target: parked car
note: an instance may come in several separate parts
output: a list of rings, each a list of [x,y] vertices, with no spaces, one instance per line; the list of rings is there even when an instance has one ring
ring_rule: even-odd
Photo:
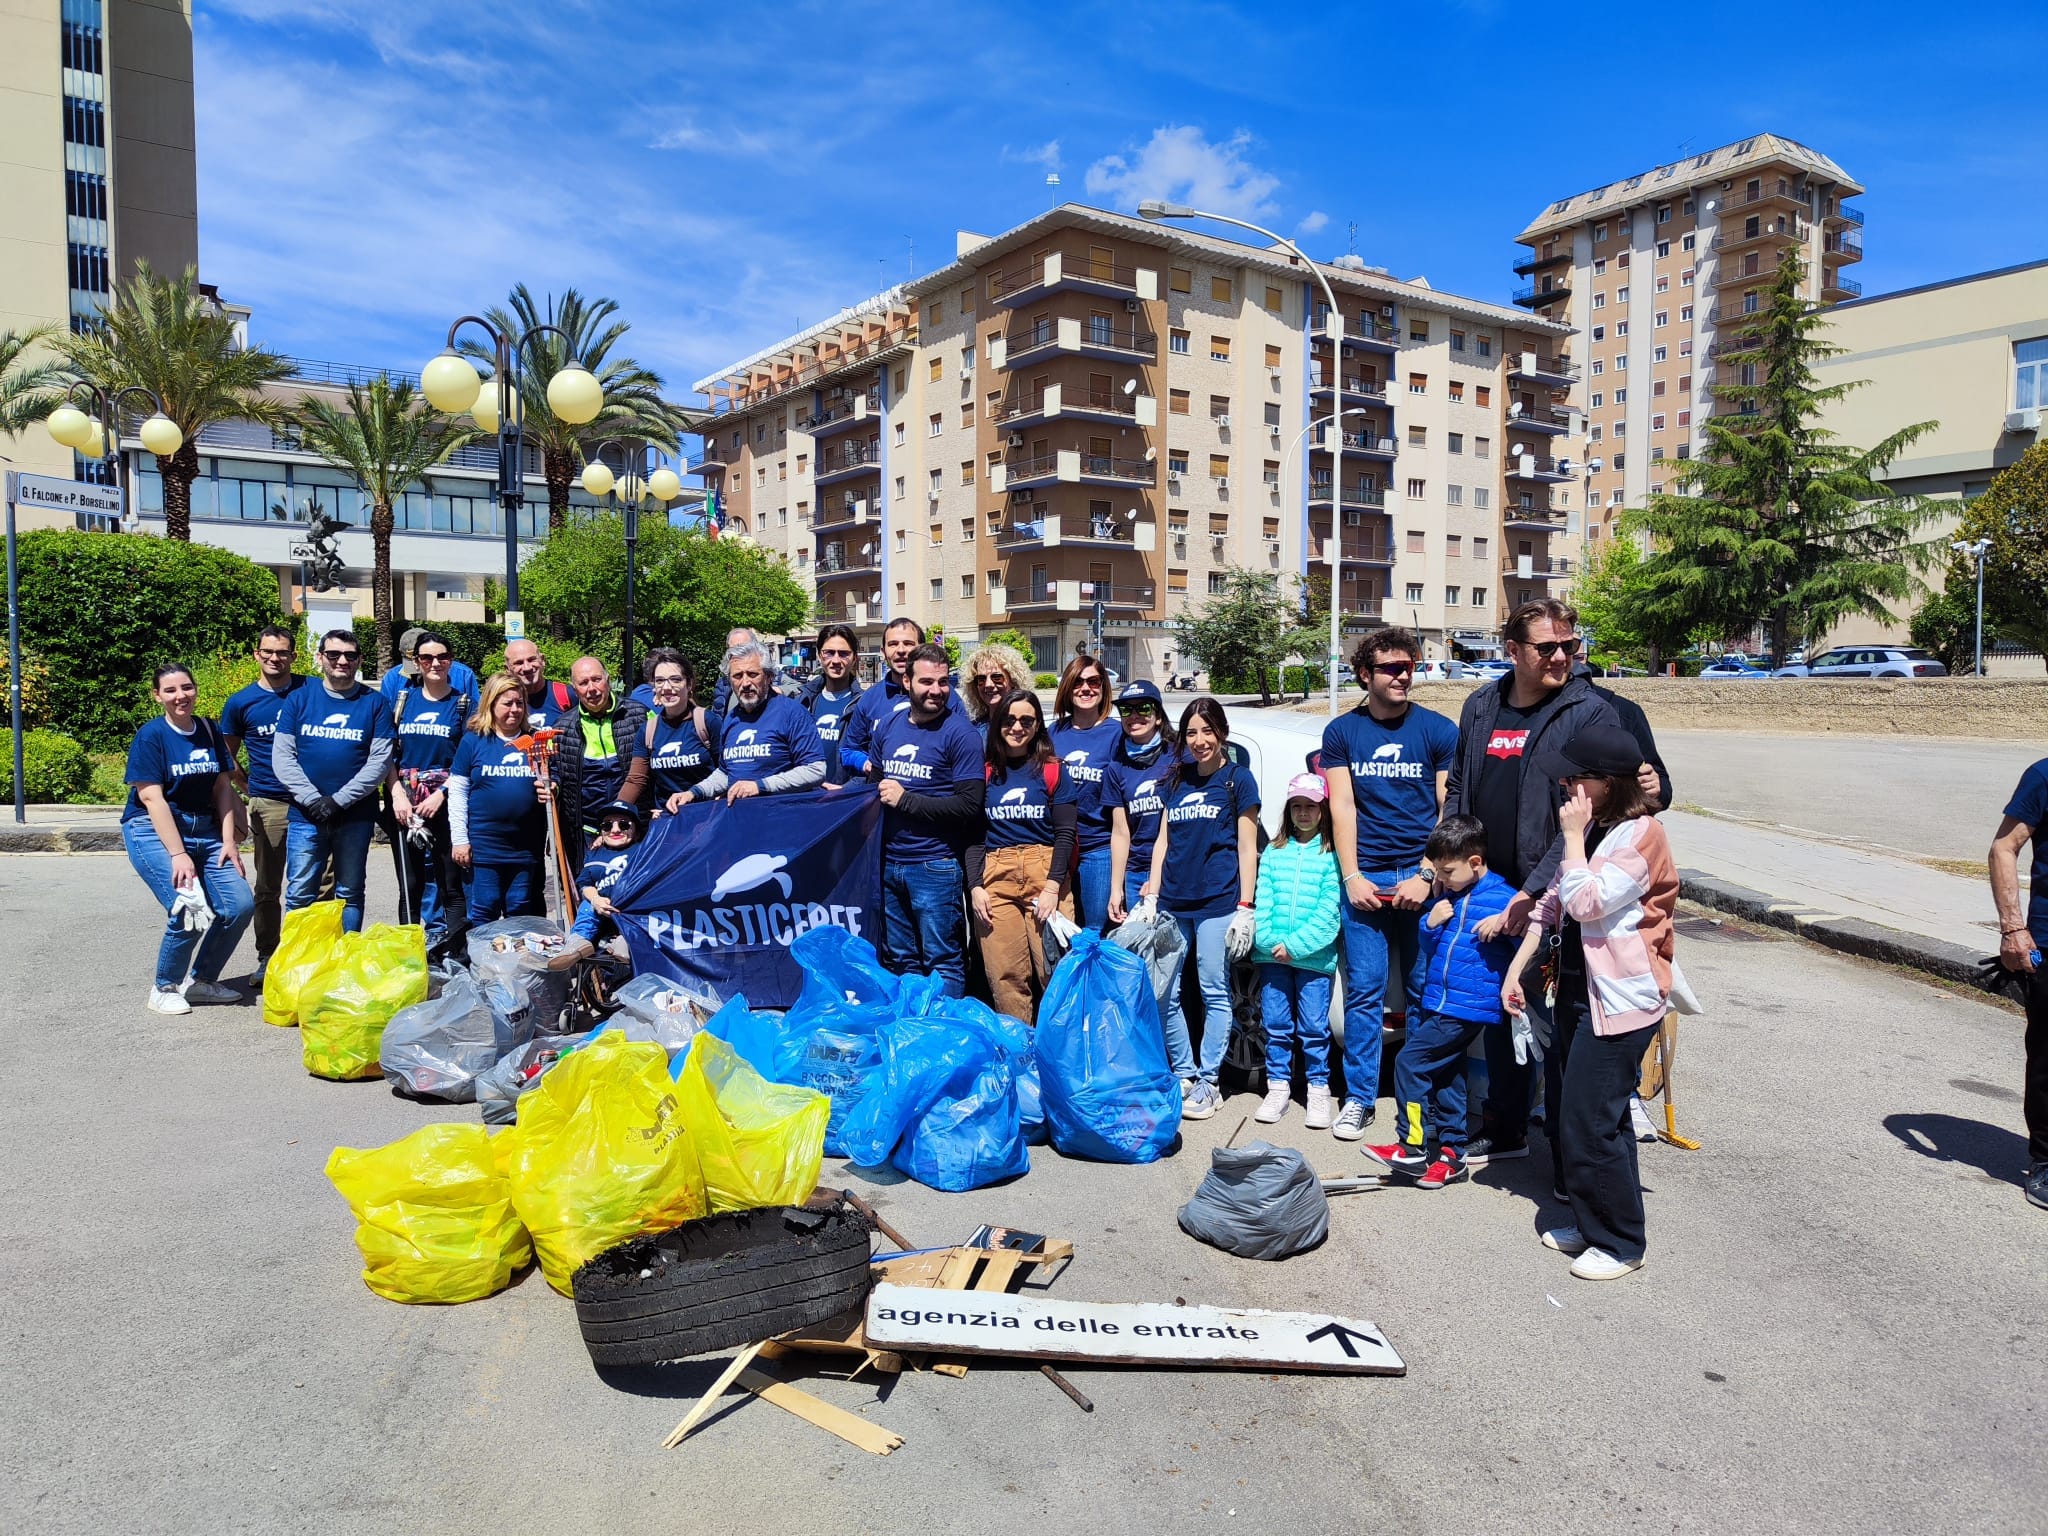
[[[1418,662],[1414,676],[1416,681],[1440,681],[1477,679],[1480,675],[1476,665],[1462,661],[1437,658]]]
[[[1751,679],[1767,679],[1771,677],[1771,673],[1751,665],[1747,658],[1738,654],[1730,654],[1717,658],[1700,669],[1699,677],[1716,680]]]
[[[1513,664],[1504,658],[1488,658],[1473,664],[1475,675],[1484,680],[1496,680],[1513,670]]]
[[[1930,678],[1948,676],[1945,666],[1920,647],[1837,647],[1824,652],[1806,662],[1791,664],[1776,670],[1772,675],[1778,677],[1845,678]]]

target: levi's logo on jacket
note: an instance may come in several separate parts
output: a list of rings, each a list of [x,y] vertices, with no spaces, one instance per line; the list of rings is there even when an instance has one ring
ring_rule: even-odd
[[[1526,727],[1497,729],[1491,734],[1487,748],[1487,757],[1506,759],[1522,757],[1529,733]]]

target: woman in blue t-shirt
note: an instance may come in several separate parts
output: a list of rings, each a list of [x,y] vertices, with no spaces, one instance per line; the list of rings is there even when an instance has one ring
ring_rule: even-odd
[[[1145,896],[1158,896],[1150,882],[1152,855],[1163,817],[1167,776],[1177,755],[1172,732],[1165,722],[1162,697],[1155,683],[1136,680],[1122,688],[1116,702],[1123,736],[1103,782],[1103,798],[1111,820],[1110,922],[1121,924]]]
[[[1077,800],[1077,855],[1073,885],[1076,918],[1083,927],[1100,933],[1107,925],[1110,893],[1110,818],[1103,797],[1103,779],[1122,738],[1122,729],[1110,711],[1109,672],[1099,660],[1083,653],[1069,663],[1058,686],[1050,735],[1065,776],[1074,781]]]
[[[627,803],[648,807],[654,817],[674,812],[697,797],[694,790],[717,766],[721,718],[693,701],[694,670],[681,652],[664,646],[649,653],[646,667],[655,703],[632,747],[632,760],[619,797]]]
[[[164,713],[141,728],[131,745],[125,777],[130,792],[122,816],[122,832],[130,863],[169,914],[147,1007],[162,1014],[188,1014],[191,1004],[241,1003],[243,994],[218,982],[253,915],[254,905],[239,846],[245,830],[243,807],[229,780],[234,763],[217,722],[196,716],[197,687],[190,671],[181,665],[165,665],[156,670],[152,694]]]
[[[1228,725],[1222,705],[1206,695],[1188,705],[1180,721],[1180,757],[1168,775],[1164,821],[1152,854],[1151,877],[1162,910],[1175,918],[1187,941],[1188,959],[1195,964],[1204,1008],[1203,1035],[1198,1063],[1177,985],[1169,988],[1165,1031],[1170,1063],[1185,1085],[1184,1119],[1213,1117],[1222,1102],[1215,1083],[1233,1022],[1228,964],[1249,952],[1254,930],[1259,794],[1254,776],[1227,757]]]
[[[996,1011],[1032,1024],[1047,975],[1041,928],[1059,908],[1071,866],[1076,815],[1076,791],[1056,759],[1035,692],[1017,687],[989,711],[985,748],[986,782],[981,836],[965,852],[965,876]]]
[[[399,745],[387,776],[388,824],[400,888],[400,922],[424,925],[430,959],[437,959],[459,943],[467,925],[461,873],[452,863],[452,830],[447,810],[447,783],[454,758],[475,708],[476,697],[451,684],[452,648],[440,633],[423,631],[413,653],[420,680],[400,685],[391,704]]]
[[[517,739],[529,728],[524,686],[508,674],[499,673],[483,684],[482,698],[455,753],[447,783],[452,859],[469,873],[467,908],[472,925],[512,916],[541,916],[545,909],[546,812],[550,786],[539,780]]]

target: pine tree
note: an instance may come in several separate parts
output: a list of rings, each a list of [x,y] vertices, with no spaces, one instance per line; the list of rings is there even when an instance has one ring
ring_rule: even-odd
[[[1658,494],[1624,525],[1647,530],[1654,540],[1636,600],[1641,627],[1740,634],[1761,623],[1780,659],[1854,613],[1889,620],[1891,609],[1925,589],[1913,571],[1933,559],[1934,546],[1913,536],[1943,509],[1929,498],[1891,493],[1881,476],[1906,448],[1938,425],[1932,421],[1906,426],[1867,449],[1841,444],[1816,422],[1820,411],[1865,381],[1819,386],[1812,365],[1843,350],[1820,339],[1827,318],[1799,294],[1805,268],[1795,251],[1786,251],[1763,306],[1743,326],[1725,331],[1720,366],[1755,381],[1713,384],[1705,456],[1678,472],[1674,490]]]

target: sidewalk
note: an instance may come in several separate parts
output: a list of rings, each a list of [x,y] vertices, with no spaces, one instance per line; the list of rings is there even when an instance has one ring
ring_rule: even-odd
[[[124,847],[119,822],[122,806],[78,805],[28,805],[25,825],[14,820],[12,804],[0,805],[0,853],[39,852],[49,853],[122,852]]]

